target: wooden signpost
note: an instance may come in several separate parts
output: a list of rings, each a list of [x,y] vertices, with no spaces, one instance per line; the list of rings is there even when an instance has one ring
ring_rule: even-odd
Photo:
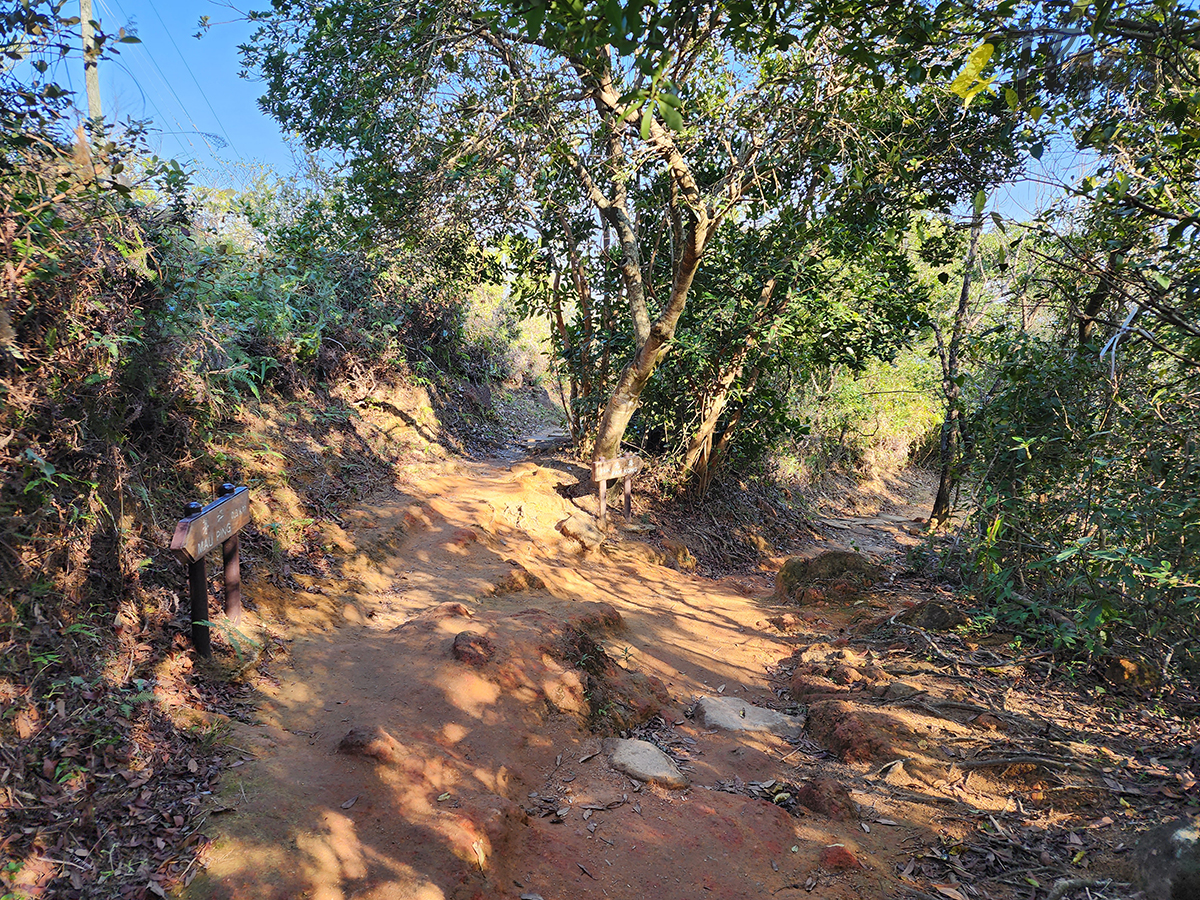
[[[250,523],[248,488],[227,483],[220,487],[217,500],[204,507],[194,501],[185,506],[185,518],[179,521],[171,545],[172,552],[187,565],[191,606],[192,643],[202,656],[212,656],[208,620],[208,592],[205,557],[218,543],[222,544],[225,588],[225,613],[235,624],[241,619],[240,556],[238,532]]]
[[[621,457],[597,460],[592,463],[592,477],[599,487],[600,526],[602,530],[606,528],[607,506],[607,482],[611,479],[624,478],[624,517],[628,523],[631,517],[632,479],[644,465],[643,460],[636,455],[628,454]]]

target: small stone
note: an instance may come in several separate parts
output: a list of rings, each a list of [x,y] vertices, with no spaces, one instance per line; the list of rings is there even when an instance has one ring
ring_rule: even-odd
[[[604,540],[604,535],[588,516],[577,513],[559,523],[558,530],[564,535],[577,541],[587,550],[595,550]]]
[[[836,844],[825,847],[820,854],[820,863],[824,868],[841,870],[862,868],[862,865],[855,855],[843,845]]]
[[[1103,677],[1113,686],[1145,691],[1152,691],[1158,687],[1160,680],[1160,672],[1157,667],[1150,666],[1143,661],[1110,655],[1103,663]]]
[[[687,786],[689,782],[687,778],[670,758],[658,748],[649,742],[638,740],[616,739],[610,744],[610,762],[615,769],[639,781],[656,783],[669,788],[682,788]]]
[[[799,737],[805,724],[803,717],[783,714],[773,710],[752,705],[741,699],[728,697],[700,697],[696,709],[702,723],[708,727],[738,732],[769,732],[785,739]]]
[[[662,542],[670,562],[678,571],[686,573],[694,571],[697,565],[697,561],[694,555],[682,540],[665,535]]]
[[[491,660],[495,654],[495,648],[492,642],[487,636],[467,631],[463,631],[456,635],[453,641],[451,652],[456,659],[468,665],[477,667],[482,666]]]
[[[546,586],[543,580],[538,576],[531,573],[519,564],[505,576],[493,585],[489,592],[496,596],[529,591],[544,590]]]
[[[914,627],[941,632],[969,624],[970,619],[962,610],[952,605],[936,601],[928,601],[919,605],[899,616],[899,621]]]
[[[888,767],[884,777],[884,781],[889,784],[896,786],[904,787],[913,784],[914,780],[907,771],[902,760]]]
[[[818,777],[800,787],[796,794],[796,800],[802,805],[831,819],[841,821],[851,821],[858,816],[857,806],[851,797],[848,789],[832,778]]]
[[[385,730],[378,727],[356,727],[349,731],[339,744],[336,752],[344,754],[368,756],[384,763],[394,764],[404,762],[410,755],[409,751]]]
[[[998,717],[990,713],[982,713],[971,720],[974,725],[983,729],[991,731],[1006,731],[1005,723]]]
[[[922,693],[922,689],[910,683],[897,681],[887,685],[883,697],[888,700],[900,700],[912,697]]]
[[[1200,896],[1200,815],[1194,815],[1166,824],[1150,831],[1142,836],[1135,851],[1138,881],[1146,896],[1155,900],[1194,900]]]

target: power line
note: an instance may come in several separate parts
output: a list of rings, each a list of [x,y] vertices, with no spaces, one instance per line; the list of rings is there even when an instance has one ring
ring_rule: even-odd
[[[180,129],[179,133],[194,150],[196,146],[190,137],[191,133],[199,134],[204,141],[210,152],[215,154],[214,149],[197,127],[179,97],[174,91],[146,45],[139,43],[138,48],[149,61],[158,74],[159,81],[172,93],[179,108],[192,125],[192,132],[186,131],[178,118],[173,113],[170,117]],[[120,6],[118,0],[113,0],[121,17],[127,22],[132,21]],[[159,114],[161,120],[168,118],[156,104],[151,100],[151,104]],[[132,71],[126,68],[135,85],[142,89],[137,77],[133,75]],[[112,11],[104,0],[98,1],[112,17]]]
[[[190,67],[158,11],[155,4],[151,1],[150,8],[163,27],[169,39],[205,102],[233,151],[241,159],[241,154],[237,149],[199,82]]]
[[[217,155],[217,149],[209,139],[210,135],[200,129],[171,83],[146,45],[142,43],[138,45],[155,70],[160,81],[175,99],[176,103],[192,127],[192,133],[198,135],[205,144],[214,160],[225,169],[229,176],[238,180],[229,164]],[[171,116],[179,127],[181,134],[191,146],[196,147],[176,116]],[[130,17],[125,13],[118,0],[112,0],[122,18],[131,22]],[[223,140],[215,135],[210,136],[217,140]],[[98,0],[106,6],[105,0]],[[232,142],[228,141],[229,145],[233,147]]]

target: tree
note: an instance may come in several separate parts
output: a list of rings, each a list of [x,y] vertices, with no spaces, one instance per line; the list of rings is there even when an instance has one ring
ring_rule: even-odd
[[[1012,299],[1029,300],[1042,310],[1001,338],[970,347],[989,384],[963,412],[972,426],[969,471],[974,496],[972,552],[978,584],[1002,609],[1033,627],[1051,626],[1059,642],[1098,651],[1132,638],[1159,651],[1164,670],[1198,622],[1194,435],[1200,401],[1200,271],[1195,262],[1200,151],[1193,124],[1200,99],[1200,11],[1184,3],[1134,2],[1000,5],[954,86],[966,104],[993,94],[1024,118],[1022,141],[1035,158],[1053,141],[1083,150],[1090,172],[1064,188],[1064,199],[1021,234],[1010,229],[1003,244],[1020,243],[1022,256],[1037,266],[1035,276],[1013,286]]]
[[[983,223],[983,208],[987,198],[981,195],[975,199],[968,247],[963,268],[962,283],[949,340],[945,340],[942,330],[933,324],[942,372],[942,384],[946,405],[946,413],[940,440],[939,453],[940,472],[938,489],[930,516],[931,525],[938,526],[950,517],[952,502],[952,493],[957,484],[962,441],[963,420],[960,357],[969,317],[972,279],[975,273],[977,251]]]
[[[869,67],[845,64],[840,38],[813,30],[807,43],[795,44],[803,25],[796,7],[725,2],[695,9],[679,3],[608,8],[518,3],[469,9],[450,1],[428,6],[348,0],[327,4],[280,0],[270,12],[254,14],[261,27],[245,50],[246,62],[267,77],[264,107],[316,148],[335,148],[382,227],[399,227],[446,216],[467,216],[482,229],[537,229],[547,244],[559,246],[569,262],[560,269],[583,309],[593,309],[581,245],[598,236],[616,270],[629,333],[625,362],[608,385],[593,447],[596,457],[614,456],[650,378],[674,339],[710,241],[726,220],[763,223],[789,205],[819,210],[833,193],[859,190],[863,210],[872,215],[871,182],[929,180],[928,195],[944,203],[949,182],[970,154],[948,155],[940,166],[913,157],[901,141],[883,160],[865,151],[874,131],[858,118],[878,87]],[[589,312],[579,349],[588,347]],[[567,338],[566,322],[559,316],[557,332]],[[562,202],[568,189],[577,202]],[[610,365],[610,347],[600,355]]]

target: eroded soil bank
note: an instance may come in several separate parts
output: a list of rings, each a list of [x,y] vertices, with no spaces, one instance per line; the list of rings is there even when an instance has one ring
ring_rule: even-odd
[[[1123,896],[1137,873],[1137,830],[1186,809],[1195,784],[1188,754],[1196,726],[1168,716],[1133,716],[1089,703],[1039,657],[1016,657],[1003,639],[984,646],[943,632],[960,621],[948,592],[907,576],[884,554],[870,585],[825,578],[782,597],[769,570],[714,581],[679,572],[664,553],[616,519],[603,546],[588,550],[568,522],[582,511],[569,497],[588,472],[563,458],[440,463],[419,478],[379,486],[332,530],[327,572],[294,576],[293,587],[248,584],[247,592],[281,628],[256,683],[262,697],[256,725],[229,723],[227,770],[207,818],[205,868],[186,890],[187,898],[595,898],[894,897],[1043,897],[1065,878],[1080,882],[1058,896]],[[706,727],[694,709],[703,696],[732,698],[806,717],[807,731],[787,737]],[[680,764],[690,786],[672,790],[633,779],[612,768],[606,740],[622,734],[654,743]],[[871,528],[858,520],[830,529],[831,545],[849,528]]]

